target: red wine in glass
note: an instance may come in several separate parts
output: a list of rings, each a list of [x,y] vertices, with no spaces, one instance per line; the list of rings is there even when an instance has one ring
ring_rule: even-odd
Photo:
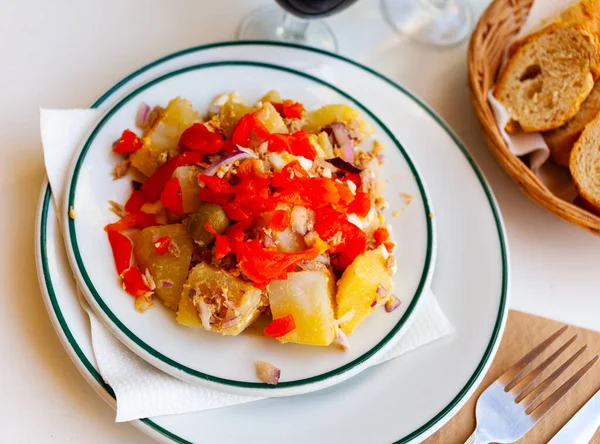
[[[261,8],[254,11],[244,20],[238,31],[238,38],[245,40],[275,40],[312,46],[336,52],[338,47],[334,34],[324,21],[316,19],[328,16],[341,11],[353,4],[358,0],[275,0],[281,8],[274,5]]]
[[[325,17],[341,11],[354,3],[357,0],[275,0],[279,5],[290,13],[298,17],[310,19],[311,18]]]

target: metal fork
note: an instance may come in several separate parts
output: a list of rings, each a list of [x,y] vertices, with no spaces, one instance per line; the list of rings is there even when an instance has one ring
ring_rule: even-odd
[[[475,430],[464,444],[513,443],[521,438],[568,392],[599,359],[598,355],[588,362],[569,379],[551,394],[542,401],[542,396],[546,390],[586,349],[587,345],[582,346],[571,357],[540,383],[535,384],[536,378],[558,358],[578,338],[577,334],[572,337],[555,352],[529,373],[525,372],[526,367],[555,341],[561,335],[567,330],[568,325],[557,331],[527,354],[486,389],[477,401],[476,410],[477,425]]]

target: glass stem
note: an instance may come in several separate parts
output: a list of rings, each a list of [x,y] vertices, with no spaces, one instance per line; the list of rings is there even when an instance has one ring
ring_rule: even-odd
[[[300,43],[305,42],[306,38],[306,34],[309,24],[309,20],[300,19],[288,13],[284,13],[282,19],[281,24],[278,29],[278,34],[284,39],[282,40]]]

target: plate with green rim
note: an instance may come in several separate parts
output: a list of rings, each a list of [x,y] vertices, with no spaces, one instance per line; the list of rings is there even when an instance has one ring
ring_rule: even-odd
[[[341,57],[302,47],[265,42],[228,42],[191,49],[171,55],[143,68],[118,84],[94,104],[105,111],[145,82],[176,69],[202,63],[243,58],[270,64],[285,59],[294,61],[285,64],[297,70],[321,73],[332,84],[342,88],[373,110],[398,137],[418,163],[436,207],[433,216],[437,222],[438,254],[433,286],[442,307],[457,329],[452,336],[365,372],[347,382],[319,392],[292,398],[272,399],[237,407],[179,416],[144,420],[140,426],[162,439],[183,442],[235,442],[235,431],[226,429],[232,419],[250,433],[248,439],[276,442],[282,433],[294,432],[290,442],[322,442],[343,439],[348,442],[404,442],[419,441],[434,432],[466,401],[489,366],[497,348],[505,324],[508,281],[507,253],[502,224],[495,202],[484,179],[464,148],[439,117],[404,89],[369,69]],[[39,233],[38,260],[40,281],[51,317],[73,360],[91,382],[93,363],[85,321],[75,313],[76,295],[70,293],[64,281],[69,282],[67,265],[53,257],[61,252],[55,223],[53,234]],[[40,221],[54,219],[53,211],[40,205]],[[44,244],[46,249],[46,262],[59,268],[44,272]],[[460,200],[447,199],[459,191],[464,193]],[[96,386],[106,396],[107,387]],[[61,291],[52,291],[53,284],[60,287]],[[457,251],[462,259],[456,262]]]
[[[433,210],[417,167],[392,131],[366,106],[346,92],[313,75],[283,66],[253,61],[228,60],[186,66],[162,75],[136,88],[108,110],[91,131],[74,160],[65,192],[64,225],[65,244],[73,269],[87,300],[113,334],[139,356],[174,377],[219,390],[247,396],[290,396],[321,389],[343,381],[365,369],[392,348],[409,326],[422,295],[429,285],[435,261],[435,238],[434,221],[430,216]],[[384,196],[390,207],[383,212],[392,229],[392,239],[398,244],[393,253],[400,270],[394,278],[394,292],[403,304],[393,312],[388,314],[382,306],[364,321],[349,338],[351,346],[347,352],[336,346],[320,347],[292,344],[282,345],[252,327],[235,337],[213,334],[176,324],[173,312],[159,304],[142,315],[134,309],[131,298],[124,292],[115,274],[111,251],[103,227],[116,219],[107,202],[125,202],[131,190],[130,180],[113,180],[109,177],[120,157],[109,149],[125,128],[134,128],[136,112],[141,103],[164,106],[177,96],[187,98],[201,115],[205,115],[213,97],[233,90],[253,104],[270,89],[301,103],[309,110],[329,104],[343,104],[354,107],[375,130],[373,136],[383,147],[382,179],[387,181]],[[282,370],[278,385],[266,384],[257,379],[254,367],[256,359],[272,363]],[[392,217],[393,210],[404,210],[401,217]],[[70,217],[71,208],[75,209],[77,218]],[[406,195],[411,196],[408,207],[406,200]]]

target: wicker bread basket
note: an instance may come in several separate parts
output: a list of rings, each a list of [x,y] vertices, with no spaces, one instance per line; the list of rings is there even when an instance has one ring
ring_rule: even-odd
[[[488,145],[501,165],[525,193],[534,201],[549,211],[567,221],[580,226],[600,236],[600,217],[582,208],[558,198],[538,179],[524,162],[510,151],[496,124],[492,110],[487,100],[487,94],[495,82],[505,48],[517,33],[525,20],[534,0],[495,0],[482,15],[471,37],[468,54],[469,89],[473,106],[480,123],[485,141]]]

